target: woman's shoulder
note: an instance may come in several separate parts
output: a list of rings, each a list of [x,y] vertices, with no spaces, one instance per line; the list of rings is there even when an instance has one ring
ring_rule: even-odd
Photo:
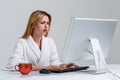
[[[18,41],[23,42],[27,40],[23,38],[19,38]]]
[[[17,41],[17,43],[19,43],[24,44],[26,41],[27,40],[23,38],[19,38]]]
[[[54,42],[53,38],[49,37],[44,37],[46,38],[49,45],[55,45],[55,40]]]
[[[54,42],[54,40],[50,37],[45,37],[47,41]]]

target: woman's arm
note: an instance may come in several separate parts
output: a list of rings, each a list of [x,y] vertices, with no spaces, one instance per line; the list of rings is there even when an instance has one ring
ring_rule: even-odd
[[[14,70],[15,65],[18,65],[20,63],[27,63],[29,62],[25,61],[24,56],[22,55],[24,55],[23,51],[25,50],[23,49],[24,43],[23,44],[24,40],[23,39],[19,39],[16,44],[14,49],[13,54],[9,59],[7,66],[5,68],[9,69],[13,69]]]
[[[32,69],[33,71],[37,71],[41,69],[53,70],[57,70],[61,68],[58,66],[53,65],[47,66],[38,66],[32,65]]]

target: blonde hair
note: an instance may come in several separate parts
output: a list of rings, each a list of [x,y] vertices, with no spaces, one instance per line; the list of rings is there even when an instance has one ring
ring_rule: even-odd
[[[45,16],[48,16],[49,20],[49,27],[51,23],[51,15],[48,13],[44,11],[38,10],[37,10],[33,12],[30,17],[27,25],[26,30],[22,36],[21,38],[27,39],[29,36],[30,35],[33,33],[33,28],[31,27],[35,24],[41,19]],[[48,36],[48,32],[47,34],[44,36]]]

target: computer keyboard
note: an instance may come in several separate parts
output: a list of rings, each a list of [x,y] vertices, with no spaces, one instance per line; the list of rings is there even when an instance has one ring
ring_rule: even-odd
[[[69,68],[57,70],[49,70],[54,73],[58,73],[71,72],[81,70],[85,70],[89,68],[89,66],[81,66],[81,67]]]

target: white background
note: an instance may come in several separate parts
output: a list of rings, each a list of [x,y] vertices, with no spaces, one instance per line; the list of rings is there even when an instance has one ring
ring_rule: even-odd
[[[9,58],[13,53],[13,49],[17,40],[24,32],[25,31],[27,22],[29,17],[32,12],[39,9],[40,10],[44,10],[48,12],[52,15],[52,19],[51,32],[50,34],[54,40],[57,46],[59,54],[63,53],[62,52],[63,47],[66,35],[71,17],[90,18],[105,18],[110,19],[108,18],[118,19],[119,21],[120,17],[120,0],[0,0],[0,66],[5,66],[7,63]],[[120,23],[118,23],[113,41],[114,45],[112,47],[108,56],[107,62],[110,63],[119,63],[120,65]]]

